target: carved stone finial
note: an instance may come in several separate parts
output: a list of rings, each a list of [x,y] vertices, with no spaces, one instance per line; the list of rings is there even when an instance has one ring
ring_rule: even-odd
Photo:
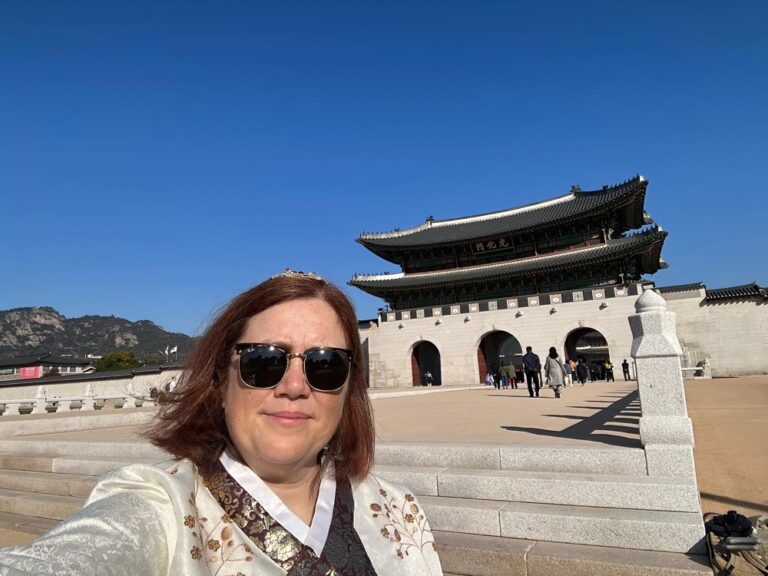
[[[646,289],[643,294],[639,297],[635,303],[635,308],[637,313],[642,313],[652,311],[666,310],[666,302],[662,296],[650,289]]]

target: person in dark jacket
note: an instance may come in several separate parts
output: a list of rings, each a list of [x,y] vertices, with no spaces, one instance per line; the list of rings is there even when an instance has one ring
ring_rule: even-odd
[[[578,379],[582,386],[584,386],[589,376],[590,371],[583,358],[579,358],[578,363],[576,369],[576,374]]]
[[[539,397],[540,383],[539,377],[541,369],[541,364],[538,355],[534,354],[531,346],[526,346],[526,353],[523,357],[523,364],[530,397]]]

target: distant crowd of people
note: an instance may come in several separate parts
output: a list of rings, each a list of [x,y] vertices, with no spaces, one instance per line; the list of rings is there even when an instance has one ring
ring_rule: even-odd
[[[614,381],[614,364],[609,360],[587,362],[584,357],[579,357],[578,361],[570,360],[560,361],[555,347],[551,346],[543,367],[538,355],[534,353],[531,346],[526,346],[526,354],[522,356],[522,364],[516,365],[506,365],[488,372],[485,379],[485,384],[500,389],[518,388],[519,383],[526,382],[530,398],[539,397],[540,389],[545,385],[553,390],[556,398],[560,397],[563,388],[580,383],[583,387],[587,381],[594,382],[599,380]],[[621,365],[625,382],[631,380],[629,363],[625,358]]]

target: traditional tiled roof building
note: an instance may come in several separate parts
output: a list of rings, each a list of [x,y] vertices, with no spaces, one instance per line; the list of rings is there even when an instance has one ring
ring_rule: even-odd
[[[575,187],[566,195],[521,207],[469,217],[439,221],[429,218],[422,226],[385,233],[362,234],[357,241],[377,255],[401,267],[400,274],[356,275],[349,284],[386,300],[393,309],[424,307],[515,296],[557,292],[588,287],[622,285],[639,280],[643,274],[651,274],[666,266],[660,255],[667,233],[653,223],[643,206],[648,182],[641,175],[619,184],[588,192]]]
[[[6,380],[27,379],[39,378],[45,375],[51,376],[62,374],[79,374],[92,367],[93,359],[84,358],[66,357],[55,356],[49,353],[35,355],[21,356],[10,358],[0,358],[0,381]]]
[[[370,386],[398,386],[425,383],[465,384],[482,382],[488,373],[515,373],[525,346],[531,345],[543,360],[550,346],[565,360],[584,359],[587,363],[602,366],[609,360],[617,367],[631,356],[632,338],[627,319],[634,311],[634,303],[644,289],[656,289],[650,276],[667,266],[661,255],[667,234],[644,210],[648,181],[640,175],[615,185],[585,192],[574,185],[568,194],[520,207],[441,221],[430,217],[421,226],[384,233],[364,233],[356,240],[367,249],[401,269],[396,273],[354,275],[349,284],[387,301],[376,320],[362,325],[360,329],[367,355]],[[756,283],[713,291],[698,283],[658,289],[678,317],[678,333],[686,366],[711,366],[714,375],[730,375],[768,371],[768,292]]]

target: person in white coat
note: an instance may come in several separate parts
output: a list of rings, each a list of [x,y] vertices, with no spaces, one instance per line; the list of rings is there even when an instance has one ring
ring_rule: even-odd
[[[561,389],[564,387],[567,376],[563,365],[558,359],[558,353],[554,347],[550,347],[544,368],[545,376],[547,385],[554,390],[556,399],[561,397]]]

